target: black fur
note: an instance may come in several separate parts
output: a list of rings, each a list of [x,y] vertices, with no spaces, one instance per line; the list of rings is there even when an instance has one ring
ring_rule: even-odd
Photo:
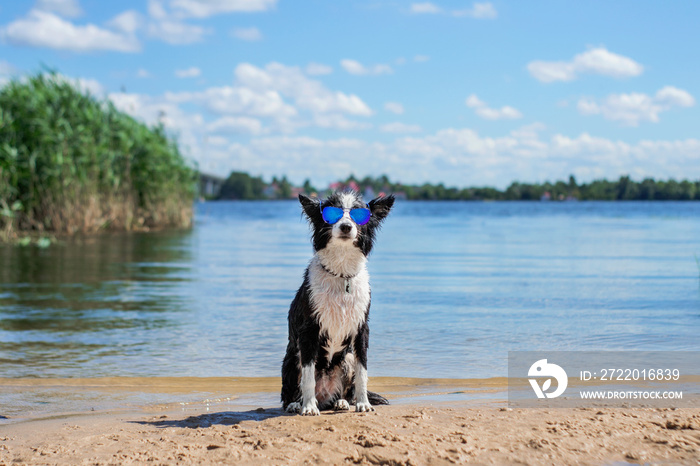
[[[329,378],[339,377],[342,382],[340,392],[331,397],[320,400],[317,396],[318,408],[322,410],[331,408],[339,398],[344,398],[350,404],[355,403],[354,372],[354,364],[351,368],[346,359],[347,354],[352,353],[356,359],[366,369],[369,338],[369,303],[365,312],[364,320],[354,332],[346,337],[342,343],[339,351],[332,355],[327,354],[326,346],[328,334],[321,329],[311,298],[310,265],[305,272],[303,282],[291,304],[288,317],[289,340],[282,366],[282,383],[281,400],[285,410],[290,403],[301,402],[302,396],[300,385],[301,377],[301,367],[313,363],[317,382],[325,376]],[[352,208],[363,208],[368,206],[372,214],[367,225],[357,225],[357,236],[353,243],[366,257],[371,252],[377,231],[394,204],[394,196],[376,198],[365,205],[358,193],[352,193],[355,198]],[[328,206],[342,207],[341,200],[344,193],[335,193],[323,201],[300,195],[299,200],[313,230],[312,241],[315,254],[327,247],[332,237],[333,225],[329,225],[322,219],[321,208]],[[389,404],[385,398],[375,393],[367,392],[367,396],[371,405]]]

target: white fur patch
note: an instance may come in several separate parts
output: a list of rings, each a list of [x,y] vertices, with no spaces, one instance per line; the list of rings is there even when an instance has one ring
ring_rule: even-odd
[[[286,412],[291,413],[300,413],[301,411],[301,404],[297,402],[292,402],[287,406],[286,411]]]
[[[334,410],[338,411],[343,410],[349,410],[349,406],[348,402],[344,399],[337,399],[334,405]]]
[[[360,258],[348,250],[347,255],[353,259],[345,261],[351,264],[344,264],[343,270],[344,274],[357,275],[349,279],[349,292],[347,292],[346,279],[332,275],[325,271],[321,265],[321,260],[327,269],[339,273],[334,267],[338,253],[322,254],[327,248],[318,253],[312,260],[309,268],[310,294],[315,316],[319,321],[321,332],[327,334],[328,340],[326,348],[329,360],[341,349],[343,341],[349,336],[354,337],[360,325],[364,322],[365,316],[370,300],[369,275],[365,267],[366,259],[358,250]]]
[[[355,195],[351,193],[342,193],[340,197],[340,203],[341,201],[342,208],[347,210],[352,209],[354,204],[357,199]]]
[[[315,387],[316,383],[315,376],[315,367],[313,363],[302,367],[301,378],[301,386],[302,398],[301,415],[319,415],[320,413],[317,406],[317,401],[315,395]]]
[[[354,245],[352,241],[335,238],[331,238],[325,248],[317,252],[314,258],[311,265],[314,266],[314,260],[319,260],[323,265],[327,269],[338,275],[351,276],[359,274],[362,270],[366,270],[367,259],[360,249]],[[320,270],[326,274],[327,272]]]
[[[355,387],[356,407],[356,411],[359,412],[374,411],[374,409],[369,402],[367,394],[367,386],[368,378],[366,369],[359,361],[356,363],[355,374]]]
[[[340,203],[344,212],[345,210],[343,217],[333,225],[332,232],[332,238],[340,240],[352,244],[357,237],[358,233],[357,225],[352,219],[349,214],[349,210],[353,208],[356,199],[355,195],[348,193],[342,193],[340,199]],[[341,230],[341,226],[345,224],[351,226],[351,229],[349,233],[343,233]]]

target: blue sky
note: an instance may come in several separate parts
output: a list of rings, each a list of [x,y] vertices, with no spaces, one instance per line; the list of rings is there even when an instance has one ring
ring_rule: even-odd
[[[642,1],[431,2],[242,0],[40,0],[4,2],[0,7],[0,82],[49,67],[147,123],[163,122],[179,138],[184,152],[205,172],[222,175],[237,169],[266,177],[285,174],[298,184],[308,177],[319,186],[342,177],[388,174],[391,179],[407,183],[440,182],[457,186],[486,185],[504,187],[512,181],[539,182],[576,176],[579,181],[630,174],[633,178],[700,178],[700,115],[697,102],[700,91],[700,34],[697,24],[700,3],[693,1],[662,2]]]

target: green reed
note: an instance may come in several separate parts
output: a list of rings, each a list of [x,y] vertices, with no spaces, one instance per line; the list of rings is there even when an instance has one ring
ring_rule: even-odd
[[[142,230],[164,227],[188,227],[192,222],[192,205],[196,188],[196,170],[181,154],[175,141],[167,135],[161,126],[150,127],[117,110],[109,100],[100,100],[53,73],[42,73],[26,79],[12,81],[0,89],[0,230],[5,239],[15,237],[21,232],[51,232],[57,234],[89,233],[104,229],[127,230]]]

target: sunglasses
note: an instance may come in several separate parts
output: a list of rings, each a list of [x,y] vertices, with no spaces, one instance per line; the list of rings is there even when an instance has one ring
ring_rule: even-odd
[[[335,224],[344,216],[345,209],[329,206],[321,209],[323,220],[329,224]],[[355,208],[349,210],[349,214],[352,220],[358,225],[364,225],[369,222],[371,215],[371,211],[367,208]]]

